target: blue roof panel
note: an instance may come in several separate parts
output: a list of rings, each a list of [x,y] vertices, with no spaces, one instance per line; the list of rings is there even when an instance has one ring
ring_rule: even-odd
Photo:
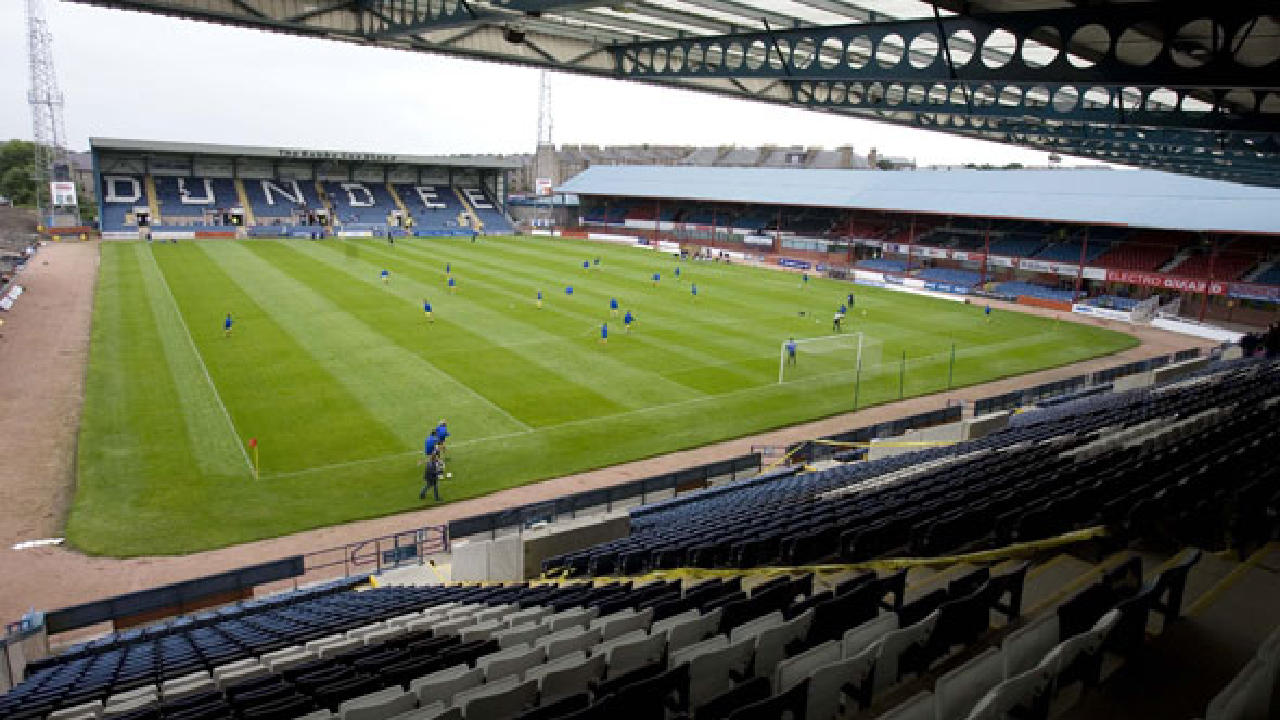
[[[1280,190],[1242,185],[1149,170],[1078,169],[1040,170],[929,170],[899,171],[598,165],[590,167],[555,190],[568,193],[795,206],[811,206],[1139,227],[1190,231],[1280,234]]]

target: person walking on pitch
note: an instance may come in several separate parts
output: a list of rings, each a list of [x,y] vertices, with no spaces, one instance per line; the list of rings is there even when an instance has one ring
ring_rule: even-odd
[[[444,467],[443,460],[435,449],[426,453],[425,467],[423,478],[424,484],[419,496],[419,500],[425,500],[428,489],[432,491],[434,499],[438,503],[441,499],[439,492],[439,482],[444,473]],[[431,445],[434,439],[434,435],[427,438],[427,445]]]
[[[456,281],[454,277],[450,276],[448,279],[447,283],[450,294],[456,294]]]
[[[692,298],[696,303],[698,292],[696,283],[691,283],[691,292]]]
[[[843,306],[833,315],[833,333],[838,333],[842,332],[842,321],[845,315],[843,311],[845,306]]]
[[[611,316],[616,317],[618,316],[619,309],[618,302],[615,298],[611,298],[609,305],[610,306]]]
[[[232,317],[230,313],[227,313],[224,322],[224,337],[231,337],[233,322]]]
[[[380,275],[380,276],[385,285],[389,283],[389,271],[386,269],[382,269]]]
[[[790,338],[785,347],[787,354],[787,365],[796,365],[797,360],[796,355],[796,349],[797,347],[794,338]]]
[[[600,344],[607,344],[608,330],[607,323],[603,323],[601,327],[601,333]]]
[[[988,325],[991,321],[991,317],[992,309],[989,303],[985,305],[984,312],[985,318]]]
[[[543,292],[538,289],[536,299],[536,305],[537,309],[542,309],[543,303]]]
[[[430,303],[427,299],[423,299],[423,309],[425,317],[428,322],[434,322],[432,305]]]
[[[627,310],[623,319],[626,333],[630,335],[631,329],[631,325],[634,321],[634,317],[630,310]]]
[[[661,278],[660,273],[655,272],[652,276],[653,287],[656,287]]]

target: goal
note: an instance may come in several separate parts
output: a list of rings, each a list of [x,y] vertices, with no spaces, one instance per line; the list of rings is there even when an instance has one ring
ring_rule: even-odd
[[[781,341],[780,348],[778,382],[782,383],[847,373],[852,380],[862,366],[878,362],[879,342],[869,338],[862,331],[841,334],[810,338],[795,339],[796,359],[791,363],[787,347],[790,340]]]

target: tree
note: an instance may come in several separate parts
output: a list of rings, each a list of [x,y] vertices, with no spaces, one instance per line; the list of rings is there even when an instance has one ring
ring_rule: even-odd
[[[0,193],[10,198],[15,205],[34,205],[36,197],[33,177],[35,145],[31,141],[17,140],[10,140],[0,145]]]

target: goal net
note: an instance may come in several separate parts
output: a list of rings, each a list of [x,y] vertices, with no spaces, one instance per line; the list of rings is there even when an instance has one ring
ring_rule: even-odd
[[[823,377],[828,378],[846,374],[852,383],[860,367],[864,375],[875,370],[880,362],[881,343],[861,331],[841,334],[810,338],[795,338],[795,358],[788,350],[789,340],[782,341],[780,348],[778,382],[783,383]]]

